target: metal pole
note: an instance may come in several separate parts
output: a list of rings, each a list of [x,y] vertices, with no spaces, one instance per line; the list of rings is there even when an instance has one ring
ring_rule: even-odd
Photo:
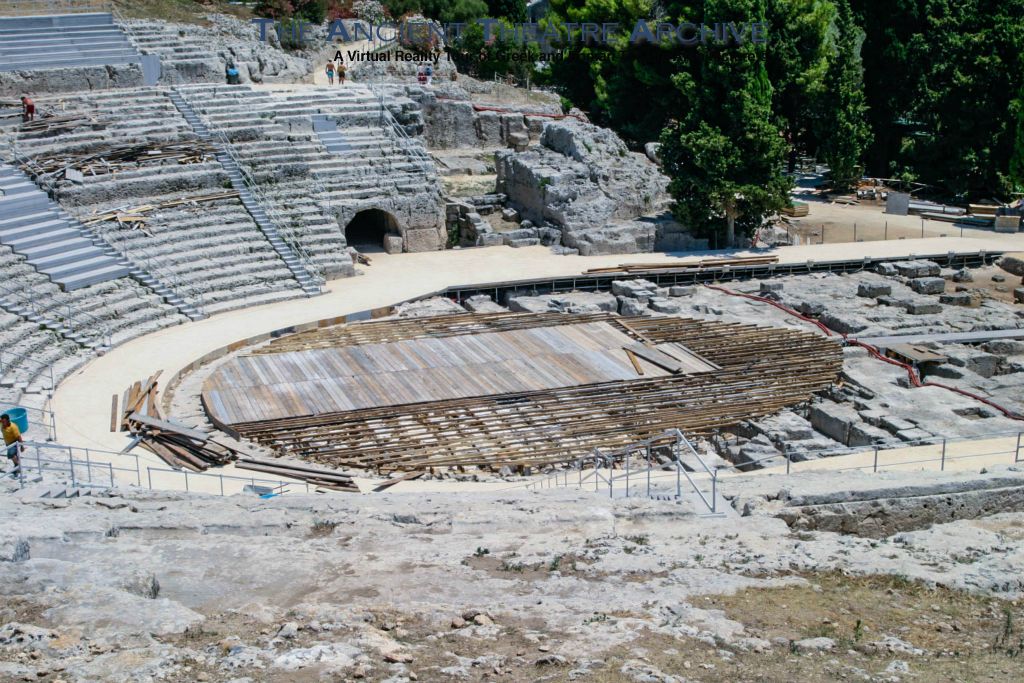
[[[188,475],[188,471],[184,469],[184,477],[186,492],[189,492]]]
[[[72,452],[69,449],[69,456],[70,472],[72,488],[76,487],[76,483],[74,467],[74,460]]]
[[[877,474],[878,466],[878,457],[879,449],[876,444],[874,448],[874,453],[873,472]]]
[[[92,483],[91,470],[91,461],[90,452],[88,448],[85,449],[87,468],[87,478],[89,483]]]
[[[1022,434],[1021,432],[1018,432],[1016,444],[1014,461],[1015,463],[1020,461],[1021,440]]]
[[[888,224],[886,220],[885,224],[884,235],[883,241],[887,240],[887,232]]]
[[[857,240],[857,225],[858,224],[854,223],[853,228],[853,232],[854,242],[858,241]]]
[[[717,480],[718,468],[716,467],[712,474],[712,499],[711,512],[716,514],[717,508]]]
[[[942,444],[942,449],[940,467],[940,471],[944,471],[944,467],[946,455],[946,440],[944,437]]]
[[[788,450],[785,454],[786,456],[786,475],[790,474],[791,468],[791,454]]]
[[[151,491],[152,489],[151,468],[147,466],[147,471],[148,487]]]
[[[110,480],[110,485],[112,489],[114,486],[114,475],[113,470],[112,463],[108,462],[108,472]]]
[[[924,238],[924,219],[922,216],[921,221],[921,237]]]

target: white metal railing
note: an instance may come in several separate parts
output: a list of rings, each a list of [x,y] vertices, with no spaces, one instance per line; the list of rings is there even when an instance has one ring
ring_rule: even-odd
[[[312,258],[302,245],[298,235],[278,212],[261,190],[258,183],[242,160],[231,142],[223,132],[213,126],[208,117],[204,122],[209,134],[220,148],[230,157],[239,170],[246,188],[252,195],[255,200],[267,214],[281,236],[320,288],[326,281],[323,270]],[[174,90],[198,117],[200,111],[206,111],[196,105],[184,90]]]
[[[5,413],[12,409],[17,408],[25,410],[27,414],[27,419],[31,430],[33,425],[46,432],[46,441],[55,441],[57,437],[55,413],[47,408],[36,408],[20,405],[10,404],[0,408],[0,413]],[[49,401],[44,405],[49,405]]]
[[[592,483],[595,493],[607,488],[609,497],[621,496],[630,497],[636,488],[644,497],[656,497],[658,493],[657,485],[664,482],[667,473],[673,486],[673,497],[680,501],[685,490],[692,490],[707,510],[707,514],[720,515],[717,490],[718,468],[711,468],[678,429],[670,429],[662,434],[606,454],[597,447],[589,454],[571,462],[569,467],[539,481],[528,484],[526,488],[532,490],[561,487],[572,487],[588,490]],[[665,447],[671,448],[670,462],[664,465],[658,462],[653,450]],[[684,455],[693,458],[703,471],[691,473],[683,464]],[[699,482],[706,474],[711,490],[706,493]],[[638,469],[632,466],[632,460],[639,458],[646,465]],[[685,479],[689,488],[682,487]],[[616,463],[621,465],[617,470]]]
[[[205,493],[222,496],[242,492],[257,492],[261,489],[268,489],[279,495],[290,492],[293,488],[307,493],[311,491],[309,483],[305,482],[173,469],[163,464],[154,466],[142,461],[139,454],[109,451],[33,441],[26,441],[21,448],[18,478],[22,487],[32,482],[33,472],[45,481],[48,476],[57,475],[67,481],[54,484],[78,488],[99,488],[138,487],[149,490],[181,490],[192,493]],[[172,482],[180,483],[180,489],[167,485]],[[113,463],[128,460],[128,466]]]
[[[369,89],[379,98],[380,120],[380,125],[399,141],[400,146],[411,156],[414,163],[427,175],[436,174],[436,168],[428,153],[424,150],[420,141],[413,138],[397,120],[385,103],[386,92],[383,84],[369,84]]]
[[[32,315],[39,319],[35,321],[57,332],[62,327],[67,327],[70,332],[80,335],[98,345],[108,347],[112,345],[112,333],[107,322],[89,313],[74,308],[70,303],[53,302],[44,306],[23,290],[14,290],[0,284],[0,293],[12,298],[6,304],[24,307]],[[54,315],[63,317],[55,320]],[[5,302],[0,301],[0,307]]]
[[[793,453],[785,452],[778,456],[771,456],[750,461],[731,468],[738,471],[756,472],[762,463],[770,462],[777,463],[781,456],[785,461],[786,474],[792,474],[796,464],[796,470],[811,471],[815,463],[831,458],[849,457],[868,453],[872,454],[871,464],[830,469],[835,472],[858,470],[875,472],[894,467],[937,463],[940,471],[945,471],[947,463],[980,458],[1005,455],[1009,465],[1024,461],[1024,431],[1005,431],[983,436],[965,437],[937,437],[870,447],[859,451],[846,448],[812,452],[817,457],[811,460],[793,460]],[[1006,438],[1006,446],[997,450],[978,453],[971,452],[957,453],[956,446],[960,444],[977,444]],[[886,451],[904,451],[916,449],[921,452],[906,454],[911,459],[886,459]],[[807,468],[799,467],[806,464]]]
[[[126,260],[148,273],[161,284],[167,287],[170,291],[195,307],[199,313],[205,315],[205,297],[202,291],[192,283],[185,282],[181,276],[147,250],[136,245],[129,245],[126,239],[122,238],[118,229],[108,229],[101,231],[97,230]]]
[[[55,379],[52,365],[38,360],[28,354],[19,354],[0,348],[0,377],[5,376],[9,373],[24,370],[27,366],[35,370],[29,370],[31,376],[26,382],[29,386],[41,376],[46,376],[48,380],[47,391],[52,392],[55,388]],[[59,339],[58,335],[51,331],[55,338]]]

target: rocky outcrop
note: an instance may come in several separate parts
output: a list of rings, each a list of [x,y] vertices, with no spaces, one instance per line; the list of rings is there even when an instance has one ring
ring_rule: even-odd
[[[547,123],[540,139],[540,146],[521,152],[502,152],[497,157],[497,191],[507,193],[510,203],[525,217],[535,222],[550,221],[562,229],[564,246],[576,248],[583,255],[610,253],[637,253],[654,250],[658,234],[657,219],[641,218],[655,213],[665,198],[667,180],[644,155],[630,152],[623,141],[610,130],[570,120]]]

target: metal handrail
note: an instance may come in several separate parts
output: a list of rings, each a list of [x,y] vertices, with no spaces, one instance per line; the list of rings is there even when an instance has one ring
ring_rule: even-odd
[[[397,120],[386,105],[385,100],[386,93],[383,84],[368,84],[371,91],[379,90],[378,96],[380,103],[380,120],[382,127],[391,131],[394,136],[408,144],[400,145],[412,156],[414,161],[425,174],[436,173],[436,169],[429,155],[422,147],[419,142],[412,137]]]
[[[55,302],[50,306],[44,307],[22,290],[13,290],[4,285],[0,285],[0,291],[17,299],[12,303],[23,304],[33,314],[41,318],[41,324],[51,328],[55,331],[61,324],[52,318],[54,311],[60,315],[62,306],[66,314],[64,319],[71,323],[76,333],[89,332],[91,327],[99,331],[86,335],[88,339],[108,347],[112,345],[112,333],[107,322],[87,312],[74,309],[70,303]],[[76,318],[85,318],[84,322]]]
[[[269,217],[281,235],[317,284],[321,287],[326,281],[323,270],[312,258],[300,243],[300,239],[275,209],[269,200],[260,189],[257,181],[252,176],[246,164],[243,163],[233,145],[224,133],[214,127],[207,117],[205,123],[209,134],[238,167],[244,184]],[[175,92],[198,114],[203,110],[201,106],[196,106],[186,92],[176,88]]]
[[[13,369],[18,369],[22,367],[26,364],[33,365],[40,370],[33,375],[33,380],[44,373],[48,373],[49,385],[48,390],[51,392],[55,390],[55,380],[52,364],[45,363],[27,354],[19,354],[4,350],[0,347],[0,377]],[[49,332],[59,339],[55,332]]]
[[[141,264],[144,270],[169,289],[175,294],[185,300],[191,299],[194,306],[199,313],[205,315],[205,297],[202,291],[193,284],[187,283],[177,274],[150,252],[139,246],[126,244],[127,240],[120,237],[119,230],[109,229],[97,231],[120,252],[126,260],[133,264]]]
[[[885,447],[876,444],[871,448],[852,450],[848,447],[813,452],[823,459],[853,455],[870,452],[874,452],[872,471],[877,472],[879,466],[890,466],[931,462],[943,462],[961,459],[1006,453],[1014,453],[1014,463],[1021,460],[1022,443],[1024,443],[1024,431],[1005,430],[982,436],[960,437],[933,437],[904,442]],[[968,443],[1016,436],[1016,448],[1012,450],[966,456],[945,456],[946,446],[951,443]],[[942,445],[942,455],[937,458],[891,463],[879,463],[879,454],[887,451]],[[749,472],[750,466],[778,459],[779,455],[755,459],[738,465],[732,465],[729,469],[741,472]],[[790,474],[793,462],[792,453],[785,451],[780,455],[786,459],[786,474]],[[868,466],[846,468],[849,469],[866,469]]]
[[[647,495],[651,496],[651,473],[654,468],[651,448],[655,445],[670,445],[665,443],[668,438],[673,451],[673,467],[676,480],[676,499],[682,498],[682,478],[686,480],[712,515],[719,514],[717,503],[717,487],[718,469],[709,467],[679,429],[670,429],[657,436],[630,445],[610,453],[604,453],[598,446],[590,453],[571,462],[568,470],[578,470],[577,488],[582,489],[585,483],[593,481],[595,491],[600,490],[602,482],[607,485],[610,498],[615,496],[615,482],[625,480],[625,496],[630,497],[630,479],[646,475]],[[712,489],[709,500],[696,481],[682,464],[678,450],[684,443],[710,477]],[[567,474],[556,472],[545,479],[527,484],[526,489],[552,488],[551,483],[557,484],[560,474],[565,486],[569,486]],[[647,463],[647,467],[639,472],[630,471],[630,458],[637,455]],[[625,465],[625,473],[616,476],[612,468],[617,460],[622,460]],[[583,466],[592,465],[591,472],[583,476]],[[607,467],[609,471],[607,476],[601,473],[601,467]]]

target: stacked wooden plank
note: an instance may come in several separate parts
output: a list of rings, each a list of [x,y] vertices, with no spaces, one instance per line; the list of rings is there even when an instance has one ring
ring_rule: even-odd
[[[136,168],[143,164],[174,162],[181,164],[201,163],[212,158],[216,151],[211,143],[200,141],[192,141],[184,143],[152,143],[112,146],[81,152],[64,151],[38,155],[32,161],[34,170],[43,172],[55,179],[65,178],[69,169],[76,171],[81,174],[94,176],[115,173],[122,170]],[[69,119],[63,126],[70,126],[77,120],[73,117],[64,117]],[[38,122],[56,126],[54,118]]]
[[[118,396],[113,395],[111,431],[127,431],[134,437],[127,450],[139,445],[153,453],[171,467],[197,472],[205,471],[212,467],[233,463],[237,469],[247,470],[267,475],[306,482],[319,488],[337,491],[359,491],[350,474],[294,464],[258,459],[213,439],[210,434],[164,418],[160,415],[158,393],[159,372],[144,381],[136,382],[124,392],[123,403],[118,411]]]
[[[638,263],[588,269],[586,274],[615,274],[620,273],[634,275],[651,272],[664,273],[682,272],[727,266],[765,265],[777,263],[780,258],[776,255],[759,255],[757,256],[726,258],[710,258],[684,264],[662,263]]]

